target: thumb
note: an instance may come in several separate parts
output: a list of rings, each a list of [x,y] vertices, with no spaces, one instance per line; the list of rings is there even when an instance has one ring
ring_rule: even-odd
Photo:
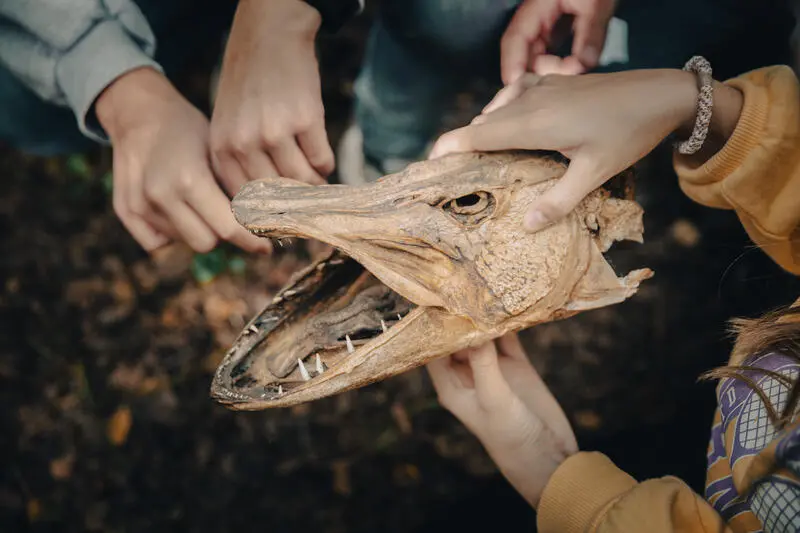
[[[554,186],[533,202],[524,217],[524,228],[530,232],[536,232],[552,224],[556,223],[575,209],[578,204],[590,193],[605,181],[606,177],[598,173],[596,164],[584,156],[572,160],[564,174]]]
[[[513,394],[499,367],[497,350],[494,340],[475,348],[469,353],[469,360],[475,384],[475,390],[481,405],[489,410],[507,405],[509,399]]]
[[[541,32],[543,16],[541,2],[526,0],[521,3],[508,25],[500,43],[501,69],[501,77],[504,84],[509,85],[514,82],[525,73],[530,62],[529,55],[533,49],[532,45],[541,37]]]

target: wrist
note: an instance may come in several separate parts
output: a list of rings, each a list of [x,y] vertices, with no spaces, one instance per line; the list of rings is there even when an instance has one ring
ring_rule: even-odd
[[[181,97],[175,88],[164,75],[151,68],[139,68],[126,73],[114,80],[98,97],[95,103],[95,112],[98,120],[111,139],[118,138],[127,130],[137,124],[147,120],[153,113],[160,114],[161,103]]]
[[[322,21],[320,12],[303,0],[271,0],[267,3],[263,0],[240,0],[237,9],[237,16],[253,17],[253,21],[263,21],[272,26],[277,30],[294,34],[302,38],[313,40],[318,32]]]
[[[714,80],[712,82],[713,102],[707,138],[700,152],[706,155],[716,152],[725,143],[735,130],[743,105],[743,95],[739,90]],[[692,134],[697,118],[699,91],[697,77],[692,72],[675,71],[672,86],[678,96],[676,100],[676,116],[678,120],[677,125],[673,132],[679,139],[688,139]]]
[[[672,132],[681,137],[688,137],[693,130],[697,114],[697,104],[699,93],[696,77],[693,73],[679,70],[670,70],[665,75],[669,77],[665,86],[668,96],[671,100],[669,109],[673,112],[673,125]]]

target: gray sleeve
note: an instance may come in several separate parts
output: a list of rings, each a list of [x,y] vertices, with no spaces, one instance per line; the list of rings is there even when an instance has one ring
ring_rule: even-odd
[[[156,44],[155,37],[142,13],[132,0],[0,0],[0,62],[40,97],[49,102],[71,108],[76,116],[79,128],[87,136],[104,144],[108,140],[92,111],[94,102],[100,93],[119,76],[138,67],[151,67],[161,72],[160,66],[153,60]]]

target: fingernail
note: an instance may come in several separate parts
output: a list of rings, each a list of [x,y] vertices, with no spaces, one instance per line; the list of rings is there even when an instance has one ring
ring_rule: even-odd
[[[545,215],[541,211],[537,210],[532,210],[525,214],[524,222],[524,226],[527,231],[531,232],[535,232],[540,230],[548,224],[548,221]]]

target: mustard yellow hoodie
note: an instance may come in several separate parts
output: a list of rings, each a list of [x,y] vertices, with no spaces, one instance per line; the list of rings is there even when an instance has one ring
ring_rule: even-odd
[[[718,404],[708,449],[709,465],[704,499],[679,479],[671,477],[637,482],[600,453],[583,451],[567,459],[553,475],[543,493],[538,512],[538,528],[541,533],[628,533],[800,531],[800,420],[777,432],[768,420],[760,398],[741,382],[723,380],[717,389]],[[744,105],[734,133],[723,148],[708,161],[697,163],[694,158],[676,155],[673,162],[683,191],[696,202],[711,207],[734,210],[751,239],[784,269],[800,276],[800,85],[792,70],[784,65],[759,69],[726,82],[744,93]],[[800,375],[800,366],[793,360],[776,353],[759,355],[746,363],[794,379]],[[768,397],[778,409],[789,389],[779,380],[774,383],[762,380],[760,386],[769,386]]]

